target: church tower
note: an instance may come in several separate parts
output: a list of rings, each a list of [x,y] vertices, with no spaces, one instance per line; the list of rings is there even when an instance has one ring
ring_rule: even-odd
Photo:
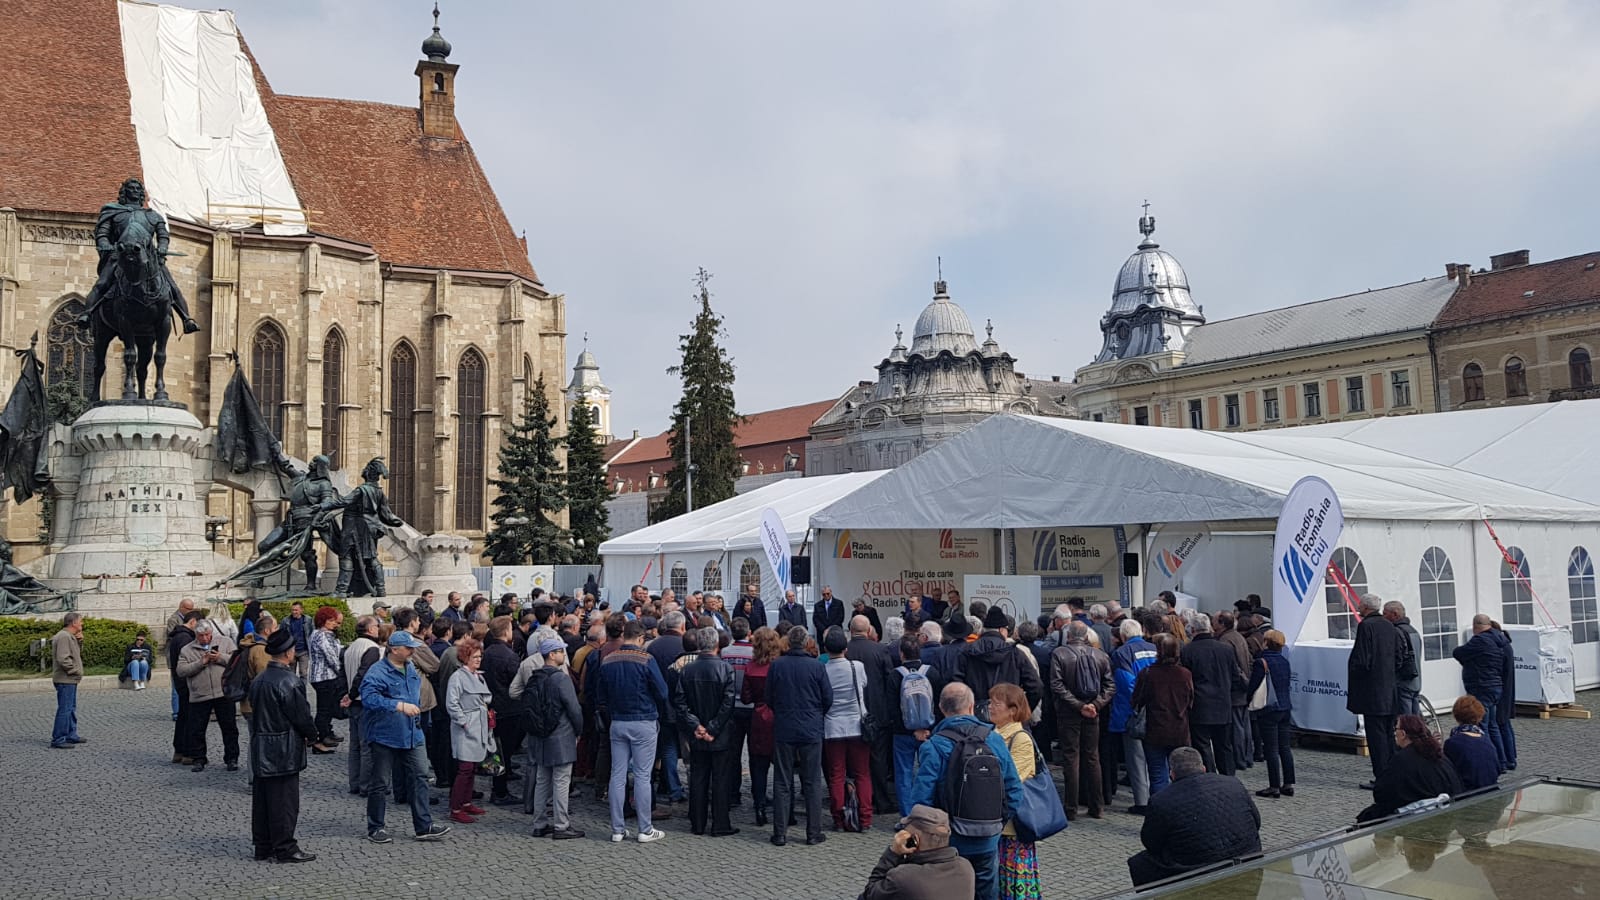
[[[601,382],[597,361],[589,350],[585,336],[585,345],[573,369],[573,376],[565,392],[570,416],[587,413],[594,424],[598,439],[604,444],[613,440],[609,411],[610,389]]]
[[[1119,271],[1110,308],[1100,321],[1104,344],[1094,363],[1103,363],[1184,349],[1189,331],[1206,321],[1191,296],[1185,271],[1176,258],[1154,241],[1155,217],[1150,215],[1148,201],[1144,206],[1145,214],[1139,220],[1139,230],[1143,239]]]
[[[433,11],[434,23],[432,34],[422,42],[421,50],[426,59],[418,62],[415,73],[419,80],[422,130],[425,136],[455,140],[459,136],[454,111],[454,79],[460,66],[446,62],[452,47],[442,36],[438,22],[439,10],[436,2]]]

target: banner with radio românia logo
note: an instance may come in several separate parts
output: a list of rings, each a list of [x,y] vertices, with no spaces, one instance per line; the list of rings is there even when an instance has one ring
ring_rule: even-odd
[[[1209,526],[1203,524],[1195,525],[1178,524],[1163,526],[1151,545],[1146,573],[1147,581],[1145,589],[1146,596],[1153,596],[1160,591],[1175,589],[1183,573],[1190,570],[1190,563],[1208,548],[1213,537]]]
[[[1311,610],[1321,606],[1321,589],[1329,556],[1337,543],[1343,527],[1342,507],[1334,490],[1324,479],[1308,475],[1296,483],[1285,499],[1277,526],[1273,554],[1274,575],[1272,608],[1274,627],[1282,632],[1290,646],[1296,642]]]

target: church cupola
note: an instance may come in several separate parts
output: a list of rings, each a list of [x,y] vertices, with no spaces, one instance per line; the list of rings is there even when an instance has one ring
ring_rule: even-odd
[[[1138,226],[1142,239],[1136,250],[1122,266],[1115,285],[1111,307],[1102,319],[1103,347],[1094,361],[1098,363],[1184,349],[1187,336],[1194,326],[1204,324],[1204,317],[1191,296],[1185,271],[1176,258],[1154,241],[1155,217],[1148,214],[1148,201]]]
[[[418,62],[415,72],[420,84],[420,113],[423,135],[454,140],[458,134],[454,111],[454,80],[459,66],[446,61],[453,47],[442,35],[438,24],[439,10],[436,2],[433,11],[434,23],[432,34],[422,42],[421,50],[426,59]]]

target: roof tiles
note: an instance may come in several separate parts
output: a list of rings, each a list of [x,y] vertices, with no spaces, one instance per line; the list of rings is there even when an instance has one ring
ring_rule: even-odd
[[[1575,305],[1600,301],[1600,252],[1592,252],[1562,259],[1494,271],[1472,273],[1469,284],[1461,287],[1439,315],[1435,325],[1442,328]]]

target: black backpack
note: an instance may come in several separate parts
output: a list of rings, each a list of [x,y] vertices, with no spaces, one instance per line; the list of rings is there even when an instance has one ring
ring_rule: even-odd
[[[234,702],[242,701],[247,697],[251,679],[248,662],[251,647],[239,647],[234,652],[224,669],[222,688],[224,699]]]
[[[540,738],[551,737],[559,727],[565,712],[551,678],[563,673],[545,666],[532,672],[523,691],[522,699],[527,716],[527,734]]]
[[[1102,683],[1101,670],[1098,664],[1098,659],[1092,649],[1085,647],[1076,654],[1073,693],[1079,701],[1087,702],[1097,697],[1101,689]]]
[[[944,772],[942,808],[947,812],[953,833],[969,837],[988,837],[1001,834],[1005,821],[1005,790],[1002,763],[985,741],[993,729],[989,725],[967,724],[938,732],[954,744]]]

